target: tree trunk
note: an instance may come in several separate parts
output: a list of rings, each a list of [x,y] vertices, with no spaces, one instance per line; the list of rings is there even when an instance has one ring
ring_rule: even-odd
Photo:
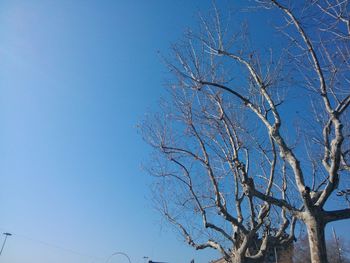
[[[311,262],[314,263],[328,263],[327,256],[326,248],[325,235],[325,225],[323,221],[321,216],[319,214],[319,218],[317,218],[317,213],[316,215],[311,217],[304,221],[307,227],[309,244],[310,248]]]
[[[229,260],[231,260],[230,263],[245,263],[244,261],[244,257],[242,252],[240,251],[236,251],[236,252],[232,254],[232,258]]]

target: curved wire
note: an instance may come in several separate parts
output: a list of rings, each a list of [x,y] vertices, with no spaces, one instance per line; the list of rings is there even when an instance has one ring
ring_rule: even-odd
[[[106,263],[108,263],[113,256],[118,255],[122,255],[126,257],[128,259],[129,263],[131,263],[131,261],[129,257],[126,253],[122,252],[116,252],[111,255],[109,257],[106,261]]]

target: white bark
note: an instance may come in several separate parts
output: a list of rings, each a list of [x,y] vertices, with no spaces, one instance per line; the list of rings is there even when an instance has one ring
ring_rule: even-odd
[[[307,216],[304,220],[305,223],[307,227],[308,237],[310,248],[311,258],[311,262],[326,263],[328,263],[327,256],[326,248],[325,235],[324,230],[325,232],[325,226],[323,221],[321,217],[317,214],[313,216]]]

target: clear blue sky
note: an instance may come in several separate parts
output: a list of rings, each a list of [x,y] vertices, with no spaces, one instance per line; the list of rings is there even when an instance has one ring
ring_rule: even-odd
[[[130,255],[133,263],[143,263],[142,256],[148,256],[155,260],[177,263],[189,262],[193,258],[203,263],[214,257],[214,253],[199,253],[190,248],[170,230],[163,227],[159,216],[152,208],[148,195],[150,179],[140,168],[141,162],[146,159],[149,149],[137,133],[136,125],[150,108],[157,108],[157,101],[163,92],[164,74],[166,70],[157,54],[158,49],[165,54],[171,43],[180,39],[184,29],[194,24],[197,10],[207,10],[211,1],[161,0],[117,0],[113,1],[53,0],[3,0],[0,4],[0,136],[0,232],[8,231],[14,234],[8,241],[0,261],[6,263],[102,263],[114,251],[123,251]],[[128,262],[120,256],[109,262]]]
[[[148,177],[140,168],[142,160],[146,160],[148,148],[137,133],[136,125],[150,107],[155,107],[162,90],[165,70],[157,54],[157,50],[166,51],[170,43],[179,39],[184,28],[194,22],[193,17],[198,9],[205,7],[201,1],[115,1],[11,1],[0,2],[0,176],[1,180],[0,203],[0,230],[14,232],[14,236],[9,239],[0,262],[13,263],[63,263],[95,262],[91,259],[51,246],[55,244],[79,252],[104,259],[114,251],[123,251],[129,254],[133,262],[143,262],[142,256],[148,256],[154,259],[179,263],[195,257],[195,252],[180,241],[171,231],[161,232],[159,216],[154,211],[148,198]],[[121,257],[115,257],[115,262],[127,262]]]
[[[147,199],[149,178],[140,168],[142,160],[146,160],[149,149],[137,133],[136,125],[150,108],[155,107],[162,93],[165,68],[157,54],[158,50],[166,52],[171,43],[179,39],[184,29],[195,22],[194,17],[199,9],[206,9],[211,1],[131,0],[105,1],[36,0],[30,1],[9,0],[0,2],[0,187],[0,232],[8,231],[16,234],[8,240],[0,262],[13,263],[58,263],[103,262],[112,252],[123,251],[129,254],[134,263],[143,262],[142,256],[148,256],[154,259],[180,263],[195,258],[204,263],[207,259],[186,246],[172,231],[163,231],[159,216],[152,208],[151,202]],[[52,246],[57,245],[80,253],[99,257],[100,261]],[[127,262],[121,257],[115,257],[115,262]]]

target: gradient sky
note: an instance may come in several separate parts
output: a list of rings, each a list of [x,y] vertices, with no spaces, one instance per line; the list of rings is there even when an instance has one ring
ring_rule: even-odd
[[[123,251],[131,257],[133,263],[143,263],[143,256],[148,256],[154,260],[176,263],[188,262],[193,258],[203,263],[215,257],[215,253],[199,253],[190,248],[172,231],[163,226],[160,217],[153,209],[148,195],[150,179],[141,168],[141,162],[146,159],[150,150],[137,133],[136,124],[141,121],[146,112],[157,107],[157,101],[164,91],[162,84],[165,78],[166,70],[156,52],[166,53],[171,43],[179,40],[185,28],[194,24],[197,10],[208,10],[211,1],[133,0],[98,1],[68,0],[2,0],[0,4],[0,136],[0,232],[10,231],[15,235],[9,238],[0,261],[5,263],[103,263],[112,252]],[[121,256],[117,256],[109,262],[128,262]]]
[[[183,30],[194,22],[193,17],[199,9],[205,9],[208,4],[203,1],[133,1],[129,0],[107,1],[40,1],[18,1],[10,0],[0,2],[0,128],[0,176],[1,180],[0,203],[0,232],[8,231],[14,234],[8,241],[0,262],[13,263],[58,263],[103,262],[114,251],[123,251],[130,255],[133,263],[143,262],[142,256],[148,256],[153,259],[179,263],[199,256],[170,231],[164,231],[148,197],[149,178],[141,169],[141,162],[147,158],[148,148],[137,133],[136,125],[150,108],[155,107],[162,93],[165,68],[157,54],[158,50],[166,52],[171,43],[180,38]],[[127,262],[123,257],[117,256],[110,262]]]

